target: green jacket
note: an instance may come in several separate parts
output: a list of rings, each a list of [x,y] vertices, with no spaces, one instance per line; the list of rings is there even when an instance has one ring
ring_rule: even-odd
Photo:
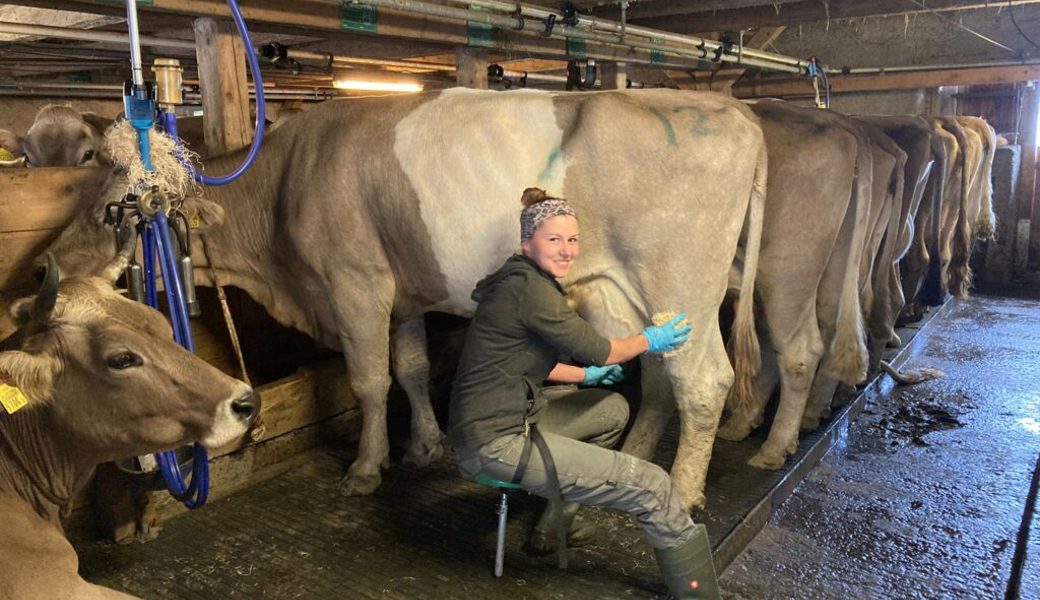
[[[497,271],[478,283],[471,297],[480,304],[468,329],[452,392],[449,413],[448,438],[455,447],[477,448],[500,436],[524,432],[525,416],[529,423],[536,423],[544,401],[540,393],[542,383],[561,358],[568,357],[580,363],[603,365],[610,354],[610,341],[601,336],[566,303],[564,290],[555,279],[526,257],[515,254]]]

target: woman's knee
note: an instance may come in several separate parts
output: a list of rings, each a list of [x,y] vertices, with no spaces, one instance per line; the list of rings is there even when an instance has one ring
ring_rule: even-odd
[[[617,428],[624,429],[628,422],[630,414],[629,407],[627,400],[622,394],[614,392],[610,394],[601,401],[601,407],[605,419]]]

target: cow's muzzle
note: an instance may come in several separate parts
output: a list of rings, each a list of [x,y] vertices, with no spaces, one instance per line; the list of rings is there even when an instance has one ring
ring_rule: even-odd
[[[248,427],[255,421],[259,414],[261,404],[259,395],[253,390],[249,389],[237,398],[231,401],[231,410],[233,415],[244,425]]]

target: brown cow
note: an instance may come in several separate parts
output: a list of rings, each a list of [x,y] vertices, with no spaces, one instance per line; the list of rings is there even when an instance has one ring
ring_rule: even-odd
[[[361,406],[363,422],[359,454],[343,483],[344,493],[369,493],[378,486],[389,455],[385,409],[391,366],[413,404],[413,439],[405,458],[426,465],[440,450],[440,433],[430,407],[422,314],[431,310],[469,316],[475,305],[470,296],[474,284],[516,250],[519,234],[517,197],[532,184],[570,199],[581,217],[583,251],[565,283],[573,297],[589,299],[581,309],[604,335],[632,335],[662,311],[684,310],[698,335],[663,363],[684,421],[673,474],[685,505],[701,504],[709,456],[727,392],[733,383],[748,391],[759,359],[752,308],[767,163],[758,119],[740,102],[720,95],[651,90],[564,94],[535,91],[489,92],[455,89],[419,95],[327,102],[294,117],[269,135],[254,167],[231,185],[207,189],[205,197],[185,198],[185,211],[199,213],[209,253],[223,280],[248,292],[278,320],[304,331],[326,345],[344,351],[352,391]],[[104,197],[78,215],[53,248],[64,270],[82,273],[113,252],[112,233],[100,218],[109,199]],[[729,362],[718,325],[718,314],[742,230],[747,236],[746,271],[737,326],[736,369]],[[206,162],[219,173],[240,160],[241,153]],[[117,200],[125,188],[125,180],[109,188]],[[195,265],[208,264],[199,243]],[[475,126],[457,127],[461,114]]]
[[[0,381],[9,395],[13,386],[26,395],[29,405],[9,414],[0,410],[0,542],[3,564],[0,570],[0,599],[124,599],[130,596],[88,583],[79,576],[77,555],[62,533],[59,514],[100,463],[174,448],[196,440],[211,448],[223,446],[243,435],[259,409],[259,400],[247,385],[223,374],[173,342],[169,325],[159,312],[116,294],[109,279],[81,278],[57,282],[57,269],[53,267],[36,299],[16,303],[14,309],[21,325],[14,334],[0,343]],[[122,269],[106,269],[109,276]]]
[[[24,137],[7,130],[0,130],[0,146],[29,167],[51,167],[94,166],[110,164],[105,157],[103,148],[104,132],[113,120],[88,112],[82,113],[67,106],[55,105],[46,105],[38,111],[33,124]]]
[[[822,372],[852,385],[865,378],[867,355],[860,311],[858,266],[866,237],[872,175],[870,149],[854,122],[835,112],[804,108],[782,102],[762,101],[751,106],[760,119],[770,156],[766,206],[757,286],[766,317],[766,328],[760,328],[763,362],[753,406],[730,403],[731,415],[718,436],[731,440],[744,439],[760,422],[778,380],[781,387],[780,402],[766,443],[748,463],[761,468],[779,469],[797,446],[799,430],[812,384],[822,360]]]

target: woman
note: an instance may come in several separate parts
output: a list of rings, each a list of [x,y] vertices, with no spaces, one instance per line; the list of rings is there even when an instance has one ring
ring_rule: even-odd
[[[717,598],[718,592],[706,530],[693,522],[673,492],[670,476],[656,465],[610,449],[618,440],[628,419],[627,403],[620,395],[596,389],[546,396],[540,386],[545,381],[593,386],[621,380],[620,364],[646,352],[667,352],[684,344],[691,328],[681,324],[686,314],[627,338],[603,338],[569,307],[559,282],[580,252],[577,215],[565,200],[547,196],[542,189],[528,188],[523,195],[520,221],[522,255],[512,255],[498,271],[479,282],[472,296],[479,304],[467,335],[452,393],[448,432],[461,472],[469,478],[479,474],[517,484],[530,493],[550,498],[550,506],[536,527],[530,544],[536,548],[551,549],[550,534],[556,530],[572,542],[585,542],[592,532],[574,518],[579,504],[616,508],[631,513],[642,525],[670,590],[678,598]],[[590,366],[583,368],[560,361],[562,356]],[[558,544],[563,564],[565,543],[562,538]]]

